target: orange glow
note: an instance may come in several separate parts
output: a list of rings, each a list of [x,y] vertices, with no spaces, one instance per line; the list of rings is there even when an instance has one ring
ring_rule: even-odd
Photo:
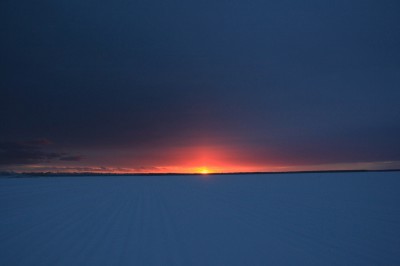
[[[249,172],[274,171],[274,166],[264,162],[273,161],[271,157],[259,153],[257,149],[239,146],[230,146],[222,141],[219,143],[204,143],[207,141],[202,141],[196,140],[197,144],[180,144],[164,147],[162,146],[144,151],[137,151],[129,148],[122,150],[111,150],[92,158],[89,158],[74,167],[67,165],[64,169],[62,164],[56,171],[69,172],[77,172],[116,173],[163,173],[202,174],[230,173],[237,172]]]
[[[267,171],[272,169],[259,164],[248,158],[244,158],[243,154],[249,154],[249,152],[242,149],[234,149],[236,148],[217,145],[206,145],[202,146],[193,146],[179,147],[168,150],[159,162],[155,162],[152,164],[160,166],[163,172],[182,173],[189,173],[206,174],[219,173],[242,172],[248,172]]]
[[[205,175],[209,174],[212,172],[206,167],[201,167],[203,168],[198,168],[197,171],[197,173]]]
[[[61,160],[58,165],[40,164],[32,164],[28,166],[23,165],[14,168],[13,171],[18,172],[43,172],[66,173],[89,173],[136,174],[145,173],[164,174],[168,173],[191,174],[206,174],[252,172],[280,172],[320,170],[351,170],[364,169],[368,170],[387,169],[389,164],[394,169],[395,167],[399,168],[400,162],[370,162],[319,164],[296,164],[276,159],[272,151],[265,151],[256,147],[230,146],[224,143],[205,143],[197,140],[195,145],[186,144],[150,149],[145,152],[128,149],[119,151],[111,150],[104,151],[104,155],[99,153],[96,157],[88,157],[85,161],[77,162],[73,165],[69,162],[63,163]]]
[[[351,170],[364,169],[371,170],[387,168],[388,162],[370,162],[326,164],[309,164],[299,165],[286,163],[275,159],[268,151],[264,153],[255,147],[231,146],[219,144],[198,144],[194,145],[179,145],[172,147],[160,147],[156,149],[137,153],[126,150],[119,152],[113,150],[108,152],[105,157],[99,157],[83,162],[78,162],[74,165],[61,163],[57,165],[39,164],[34,164],[27,166],[14,167],[14,172],[44,172],[67,173],[94,173],[131,174],[148,173],[160,174],[169,173],[192,174],[200,174],[204,175],[222,173],[257,172],[280,172],[322,170]],[[400,162],[393,162],[393,168],[399,166]]]

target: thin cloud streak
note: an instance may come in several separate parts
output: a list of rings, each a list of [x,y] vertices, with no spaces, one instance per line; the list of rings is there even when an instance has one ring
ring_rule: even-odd
[[[48,147],[52,142],[46,139],[33,139],[35,140],[21,141],[4,141],[0,142],[0,166],[5,167],[9,166],[22,165],[26,165],[42,163],[49,163],[60,160],[65,161],[76,162],[81,160],[83,158],[81,156],[73,155],[63,152],[58,152],[50,151]]]

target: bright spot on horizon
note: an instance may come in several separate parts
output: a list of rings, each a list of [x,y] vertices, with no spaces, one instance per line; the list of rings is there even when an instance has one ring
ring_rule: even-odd
[[[204,167],[203,168],[199,168],[197,172],[201,174],[206,175],[210,173],[210,170],[208,168]]]

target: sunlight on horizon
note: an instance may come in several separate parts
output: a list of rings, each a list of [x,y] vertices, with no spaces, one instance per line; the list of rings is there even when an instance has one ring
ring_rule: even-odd
[[[198,168],[196,171],[196,173],[202,174],[205,175],[212,173],[212,172],[209,168],[205,167],[200,167],[202,168]]]

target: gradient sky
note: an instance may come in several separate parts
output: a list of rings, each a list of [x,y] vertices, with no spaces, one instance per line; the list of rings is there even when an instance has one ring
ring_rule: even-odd
[[[19,171],[179,172],[195,172],[205,168],[215,171],[272,171],[330,169],[400,169],[400,1],[356,0],[204,1],[119,0],[113,1],[62,0],[58,1],[5,1],[1,2],[1,61],[2,75],[0,86],[0,169]]]

